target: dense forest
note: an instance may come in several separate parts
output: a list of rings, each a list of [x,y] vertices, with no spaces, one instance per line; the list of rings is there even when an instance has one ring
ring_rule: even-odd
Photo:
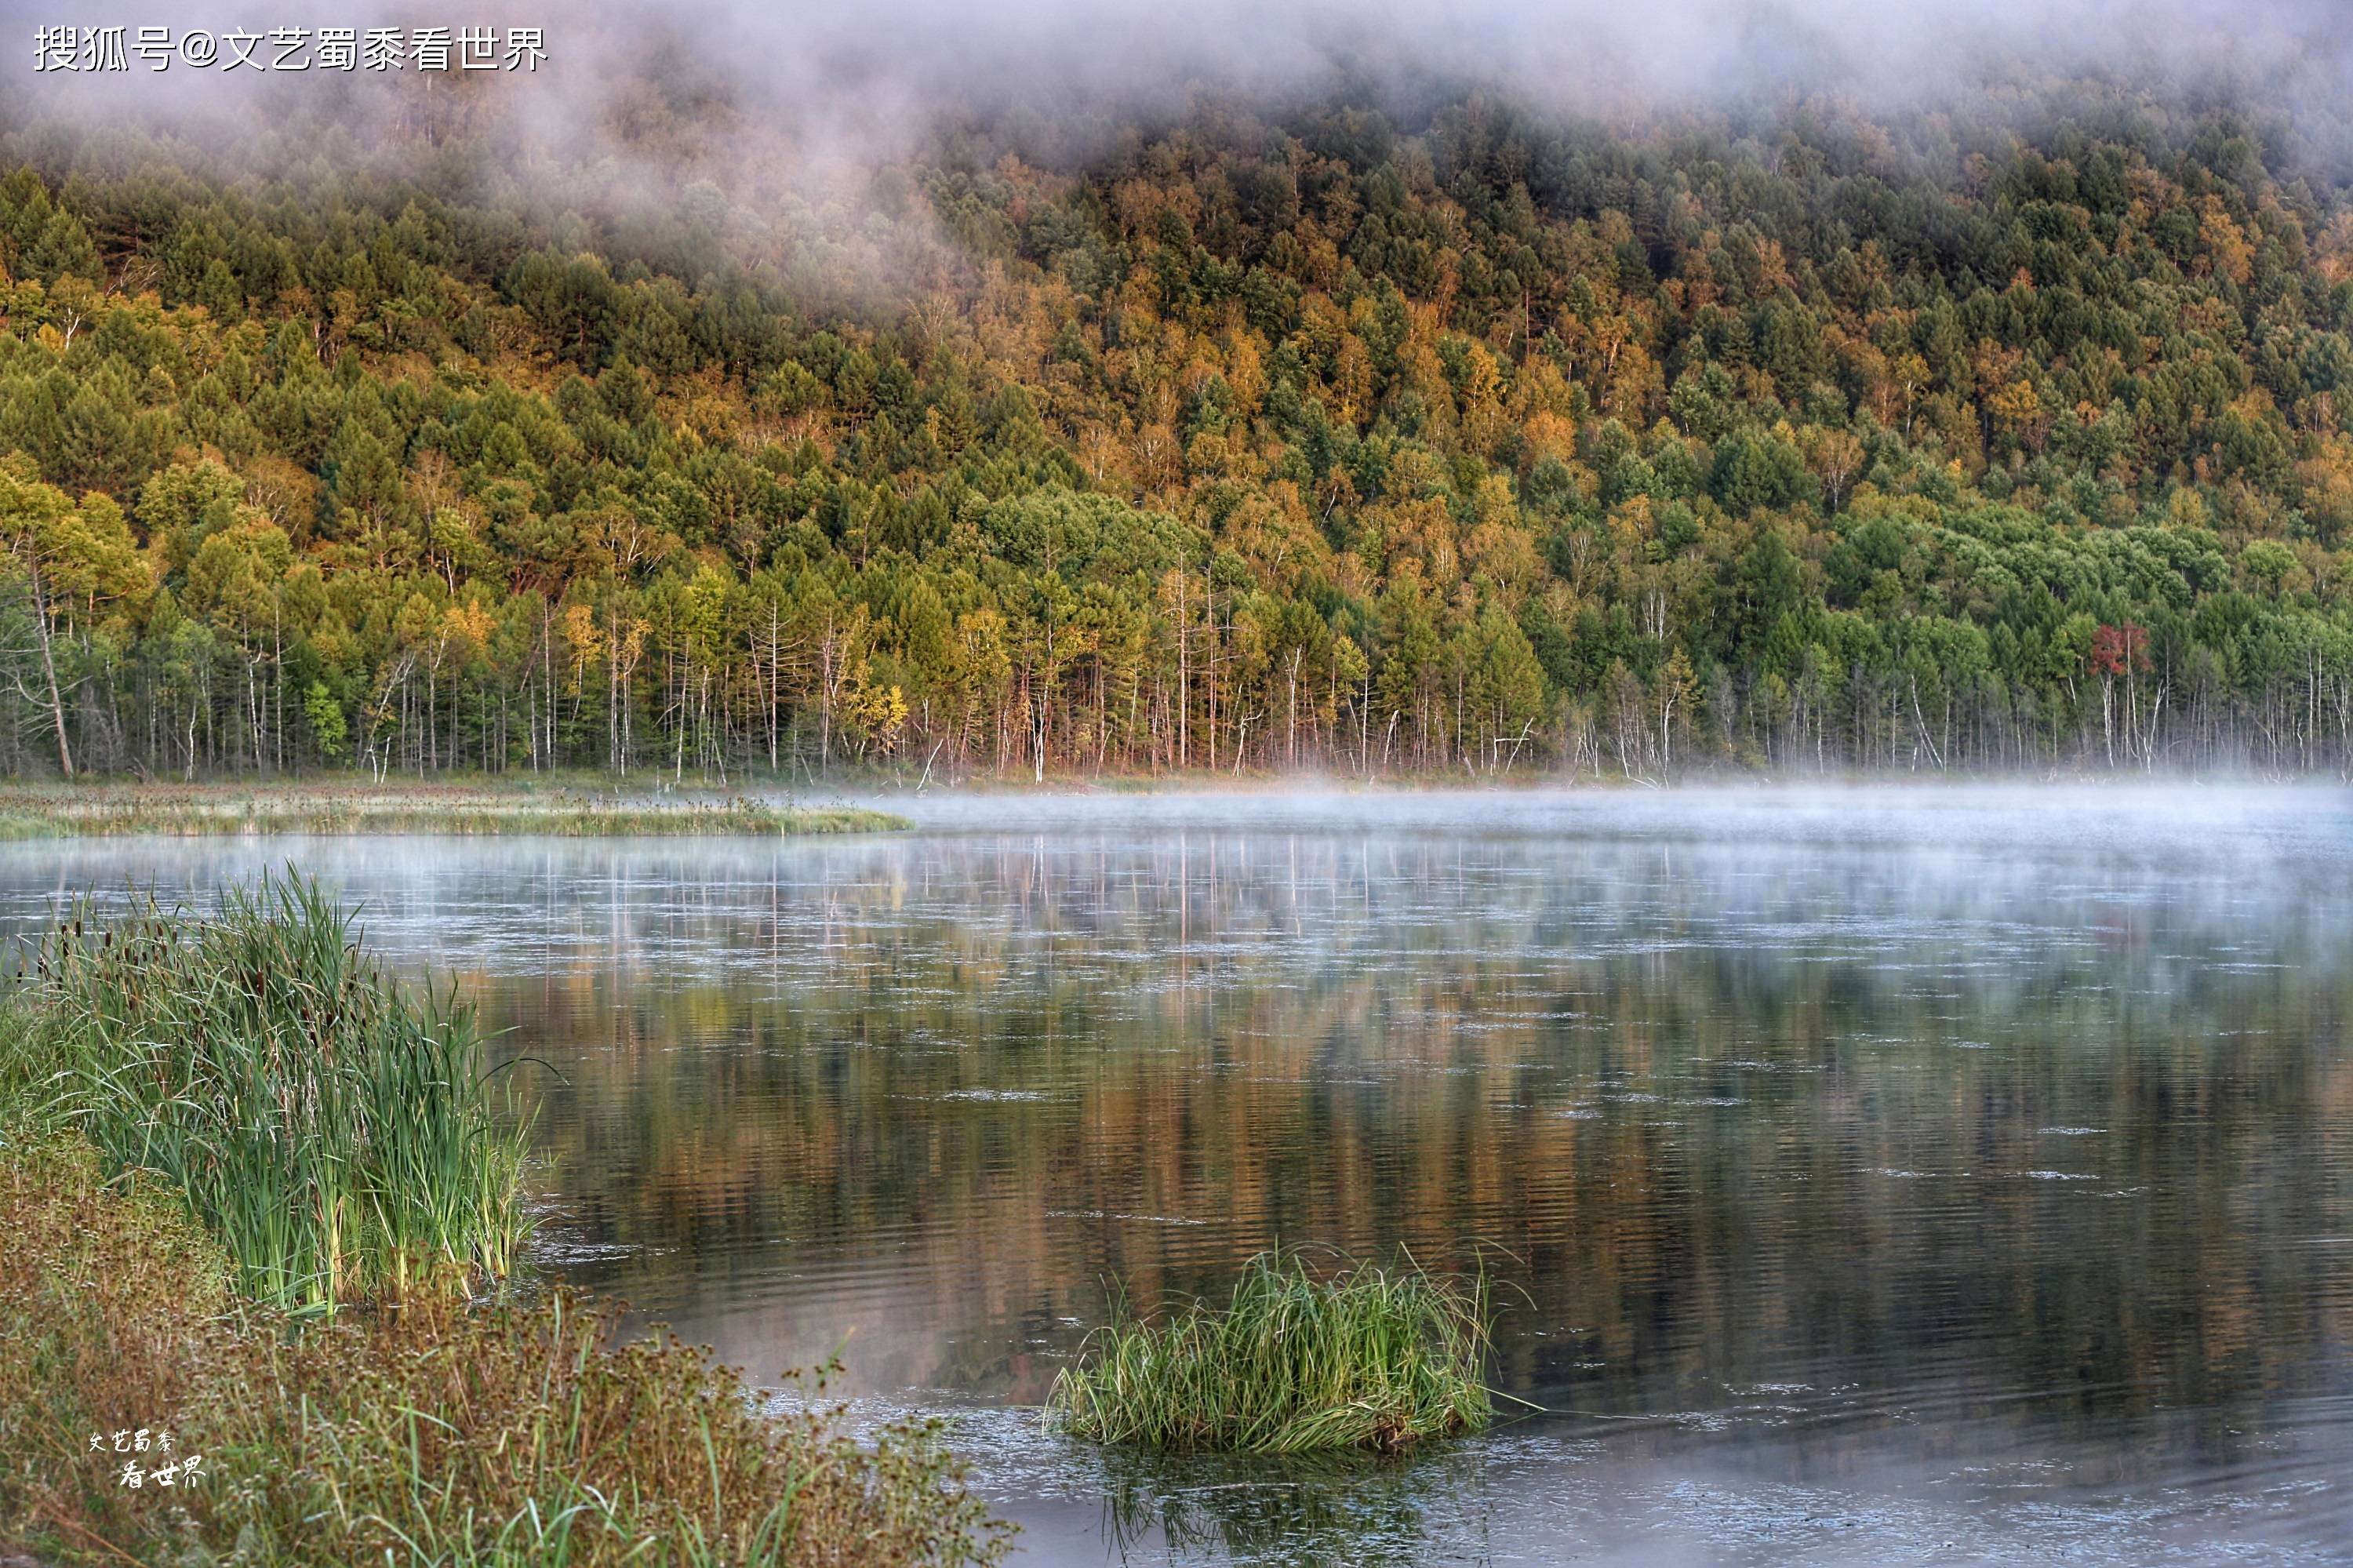
[[[2198,94],[2060,81],[1881,113],[1816,96],[1589,121],[1466,89],[1409,108],[1352,90],[1277,106],[1201,93],[1183,113],[1080,131],[976,111],[822,194],[743,149],[723,102],[631,100],[598,132],[661,177],[632,198],[592,199],[606,164],[536,180],[459,100],[400,108],[370,154],[292,124],[236,157],[153,128],[0,125],[0,770],[21,776],[605,768],[715,781],[882,770],[939,778],[1189,770],[1660,778],[1693,770],[2347,769],[2353,755],[2353,202],[2330,164],[2256,111]]]

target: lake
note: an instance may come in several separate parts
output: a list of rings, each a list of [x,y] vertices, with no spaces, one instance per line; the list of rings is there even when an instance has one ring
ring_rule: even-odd
[[[290,860],[339,891],[396,967],[469,992],[541,1106],[542,1264],[718,1350],[761,1379],[837,1354],[859,1419],[939,1413],[1032,1563],[2290,1563],[2353,1561],[2353,800],[2339,789],[2131,789],[953,796],[878,801],[919,821],[909,835],[798,841],[123,840],[0,847],[0,918],[26,930],[81,888],[194,897]],[[1136,1308],[1226,1288],[1241,1259],[1275,1243],[1487,1270],[1497,1289],[1497,1387],[1537,1407],[1482,1437],[1402,1460],[1293,1465],[1140,1461],[1045,1436],[1031,1408],[1117,1289]]]

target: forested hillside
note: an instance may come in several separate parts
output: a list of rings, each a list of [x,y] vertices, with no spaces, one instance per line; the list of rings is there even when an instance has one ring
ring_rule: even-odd
[[[2323,768],[2353,759],[2353,257],[2347,194],[2274,128],[2228,106],[2063,81],[2037,100],[1874,116],[1815,99],[1599,125],[1469,93],[1409,114],[1348,96],[1278,110],[1204,97],[1186,117],[1079,137],[973,115],[841,196],[800,200],[787,169],[684,163],[665,193],[608,210],[489,176],[463,126],[420,116],[407,159],[234,161],[164,137],[13,126],[0,193],[0,768],[16,774],[628,769],[712,779],[885,768],[944,777],[1175,770],[1666,775],[1697,769]],[[653,157],[697,142],[692,104],[606,128]]]

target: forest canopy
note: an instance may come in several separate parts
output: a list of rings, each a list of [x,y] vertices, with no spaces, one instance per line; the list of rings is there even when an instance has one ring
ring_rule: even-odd
[[[1665,775],[1688,769],[2344,768],[2353,762],[2353,206],[2332,164],[2275,116],[2216,95],[2056,76],[1905,109],[1868,109],[1824,93],[1590,120],[1474,86],[1387,96],[1356,85],[1284,101],[1204,90],[1175,113],[1068,121],[974,108],[848,177],[757,152],[739,109],[654,80],[613,101],[598,163],[518,169],[494,111],[461,93],[390,98],[375,144],[298,120],[228,152],[153,126],[64,127],[18,109],[0,151],[0,768],[17,775],[655,768],[712,779],[875,768],[1026,775],[1186,769]]]

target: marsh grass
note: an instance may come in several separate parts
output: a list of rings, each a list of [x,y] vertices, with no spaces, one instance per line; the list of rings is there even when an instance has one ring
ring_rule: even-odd
[[[79,1130],[115,1172],[153,1171],[225,1246],[245,1295],[281,1308],[330,1312],[347,1301],[396,1299],[429,1282],[472,1290],[512,1272],[529,1229],[521,1184],[529,1126],[488,1069],[471,1011],[449,998],[411,995],[363,954],[347,918],[325,894],[290,874],[226,895],[214,916],[187,920],[150,906],[122,919],[101,920],[86,902],[33,948],[16,999],[18,1039],[0,1067],[0,1098]]]
[[[585,837],[754,835],[775,836],[894,831],[909,825],[902,819],[861,808],[781,806],[742,797],[705,799],[611,794],[586,790],[420,786],[385,789],[289,786],[252,788],[148,785],[69,791],[35,788],[0,789],[0,840],[143,835],[173,836],[421,834]]]
[[[422,1292],[401,1305],[321,1320],[239,1301],[231,1257],[153,1174],[109,1181],[97,1150],[70,1131],[0,1124],[0,1211],[10,1234],[0,1252],[0,1555],[23,1548],[55,1564],[233,1562],[255,1568],[366,1563],[482,1568],[605,1568],[624,1563],[793,1568],[947,1568],[996,1563],[1008,1545],[928,1424],[898,1425],[866,1447],[843,1436],[838,1408],[773,1421],[755,1413],[740,1374],[670,1337],[620,1347],[618,1311],[561,1291],[480,1308],[448,1293]],[[210,1478],[195,1489],[118,1485],[119,1455],[88,1448],[90,1436],[139,1428],[172,1431],[179,1455],[201,1454]]]
[[[55,1564],[236,1563],[257,1568],[371,1562],[474,1567],[948,1568],[995,1563],[1008,1545],[930,1423],[900,1423],[861,1446],[821,1404],[781,1421],[759,1414],[742,1373],[669,1335],[630,1340],[619,1308],[563,1289],[474,1294],[513,1266],[525,1235],[520,1181],[526,1128],[484,1066],[468,1011],[395,985],[365,955],[332,900],[289,873],[192,921],[153,908],[103,922],[86,905],[37,946],[0,1015],[0,1559],[20,1549]],[[210,1479],[198,1488],[124,1487],[109,1434],[170,1430],[180,1455],[201,1454]]]
[[[1348,1448],[1392,1452],[1422,1441],[1481,1430],[1493,1416],[1492,1398],[1482,1378],[1492,1336],[1488,1290],[1483,1273],[1465,1282],[1430,1275],[1408,1260],[1395,1270],[1363,1263],[1320,1279],[1296,1251],[1273,1251],[1250,1259],[1223,1307],[1197,1302],[1158,1320],[1127,1319],[1095,1330],[1049,1393],[1049,1420],[1062,1431],[1095,1441],[1155,1448],[1288,1454]]]

